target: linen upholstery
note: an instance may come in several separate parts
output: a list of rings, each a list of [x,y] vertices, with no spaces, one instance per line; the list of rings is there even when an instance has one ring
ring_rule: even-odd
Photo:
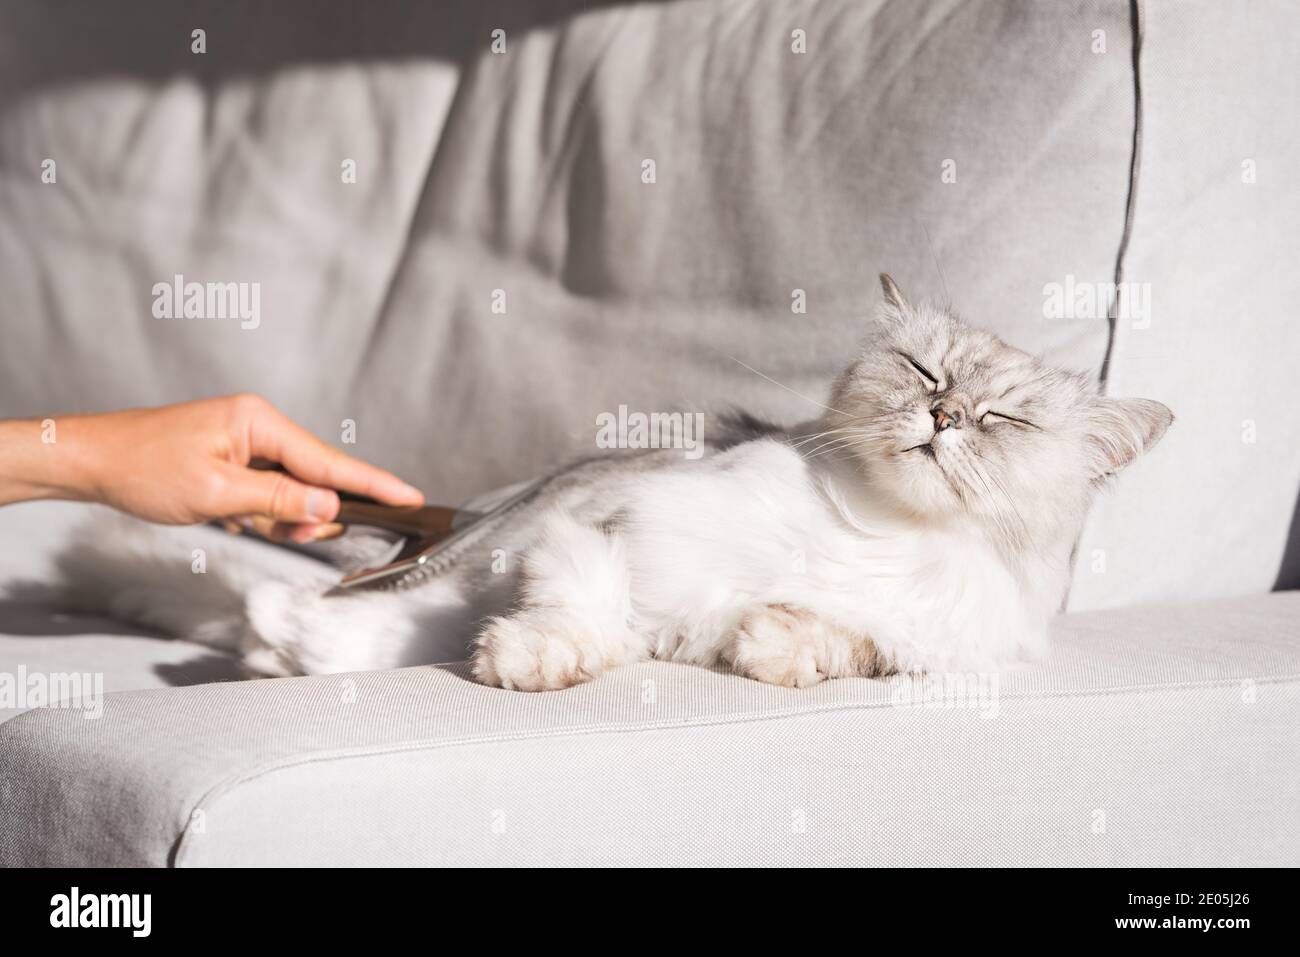
[[[1292,530],[1292,549],[1300,548],[1300,523],[1291,524],[1300,501],[1300,424],[1276,410],[1290,406],[1296,356],[1300,354],[1300,272],[1293,263],[1300,244],[1300,194],[1291,171],[1300,152],[1300,73],[1283,37],[1300,30],[1300,6],[1280,0],[1251,6],[1249,17],[1229,4],[1179,2],[1142,3],[1141,128],[1132,236],[1124,261],[1124,279],[1150,286],[1150,317],[1117,323],[1108,383],[1111,394],[1157,397],[1174,409],[1177,419],[1157,450],[1122,477],[1121,487],[1098,502],[1082,542],[1070,607],[1118,607],[1142,601],[1250,593],[1273,586]]]
[[[757,863],[1189,865],[1278,864],[1300,862],[1300,769],[1294,760],[1294,730],[1300,715],[1300,592],[1261,597],[1063,616],[1047,662],[1000,677],[996,695],[965,699],[967,707],[906,707],[891,681],[846,678],[795,691],[688,666],[652,663],[617,670],[591,684],[543,695],[478,686],[457,666],[311,678],[252,681],[108,694],[102,719],[89,722],[73,711],[37,708],[0,725],[0,765],[7,813],[0,820],[0,864],[440,864]]]

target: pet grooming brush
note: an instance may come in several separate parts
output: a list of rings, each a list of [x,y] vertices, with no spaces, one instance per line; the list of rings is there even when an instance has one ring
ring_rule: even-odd
[[[550,479],[539,479],[484,513],[440,506],[388,506],[340,493],[340,509],[336,521],[345,525],[360,525],[401,533],[405,538],[384,564],[350,573],[326,593],[326,597],[341,595],[363,588],[402,589],[412,587],[446,570],[501,522],[534,500]]]

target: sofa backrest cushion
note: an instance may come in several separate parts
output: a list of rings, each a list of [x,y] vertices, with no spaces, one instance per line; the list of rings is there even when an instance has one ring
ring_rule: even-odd
[[[16,20],[0,100],[0,282],[5,339],[0,365],[0,415],[163,402],[235,390],[256,389],[319,433],[399,472],[449,502],[595,449],[602,414],[719,410],[735,404],[787,422],[816,415],[830,379],[848,360],[878,297],[875,274],[889,270],[911,296],[950,299],[965,317],[1055,361],[1100,375],[1111,337],[1104,302],[1059,310],[1050,291],[1112,282],[1125,233],[1135,122],[1131,5],[1121,0],[1094,0],[1067,11],[1042,3],[802,2],[756,5],[725,0],[652,4],[455,4],[414,24],[404,4],[308,4],[298,33],[250,29],[270,16],[238,3],[211,13],[206,54],[189,54],[192,24],[169,3],[143,4],[134,41],[116,13],[95,50],[39,53],[49,27]],[[1075,588],[1078,607],[1180,595],[1203,564],[1165,549],[1171,518],[1141,505],[1179,460],[1188,479],[1176,491],[1203,509],[1249,462],[1199,456],[1181,421],[1139,478],[1122,482],[1090,529]],[[1293,472],[1251,486],[1255,497],[1217,544],[1239,564],[1226,591],[1266,590],[1277,556],[1250,551],[1260,526],[1283,523],[1297,484]],[[155,318],[155,286],[179,275],[187,281],[259,283],[260,322]],[[1129,273],[1136,279],[1157,254],[1176,261],[1185,213],[1173,185],[1165,199],[1139,194]],[[1110,386],[1180,406],[1205,369],[1167,361],[1161,375],[1135,375],[1133,349],[1118,343]],[[1181,140],[1185,206],[1196,209],[1199,179],[1196,141]],[[1235,344],[1242,356],[1282,351],[1280,338]],[[72,56],[92,64],[49,77],[41,64]],[[1286,141],[1259,137],[1249,153],[1265,159]],[[104,68],[103,44],[137,46]],[[1161,277],[1153,307],[1178,302]],[[1281,176],[1254,184],[1262,207]],[[57,160],[57,183],[40,181],[44,159]],[[1091,559],[1098,547],[1109,557],[1103,581]],[[86,3],[78,24],[109,16]],[[1160,553],[1168,567],[1134,575]],[[1247,268],[1227,250],[1225,273]],[[1198,287],[1207,303],[1225,291]],[[1164,149],[1148,135],[1143,155]]]
[[[1293,172],[1300,149],[1300,73],[1290,43],[1300,26],[1300,9],[1285,0],[1252,4],[1248,18],[1229,5],[1210,3],[1142,3],[1140,136],[1131,237],[1123,262],[1124,280],[1149,307],[1117,320],[1107,387],[1115,395],[1150,395],[1168,403],[1178,418],[1155,451],[1137,464],[1095,508],[1079,550],[1071,606],[1090,608],[1265,591],[1274,585],[1300,587],[1300,580],[1278,579],[1300,487],[1300,421],[1290,414],[1300,351],[1300,268],[1300,192]]]

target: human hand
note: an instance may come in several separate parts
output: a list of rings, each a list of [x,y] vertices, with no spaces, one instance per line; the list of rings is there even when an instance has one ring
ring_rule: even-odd
[[[152,522],[186,524],[216,519],[235,520],[272,537],[287,537],[300,542],[326,537],[339,528],[331,524],[340,507],[335,488],[394,505],[420,505],[423,494],[391,474],[338,451],[300,427],[259,396],[243,394],[174,405],[54,419],[58,437],[50,443],[39,476],[25,494],[3,494],[14,481],[0,482],[0,504],[20,498],[53,497],[98,501]],[[255,458],[282,464],[287,473],[249,468]]]

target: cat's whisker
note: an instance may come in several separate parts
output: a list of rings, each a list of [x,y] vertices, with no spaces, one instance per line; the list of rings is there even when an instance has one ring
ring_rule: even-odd
[[[847,462],[852,463],[856,462],[860,464],[860,458],[851,451],[843,449],[832,449],[822,453],[818,457],[819,461],[835,464]]]
[[[823,444],[811,452],[805,453],[801,453],[806,460],[810,460],[826,454],[830,452],[841,451],[848,451],[851,446],[844,444],[849,440],[845,439],[837,439]]]
[[[1018,507],[1002,481],[990,470],[968,459],[972,474],[976,475],[989,491],[990,496],[996,498],[1010,513],[1009,517],[999,509],[994,511],[993,519],[1010,548],[1022,548],[1028,545],[1041,555],[1041,550],[1031,534],[1029,527]],[[968,449],[969,454],[982,462],[988,462],[987,458],[974,449]],[[996,496],[988,482],[992,483],[997,489]],[[1010,518],[1014,518],[1015,526],[1010,525]]]
[[[974,488],[968,476],[974,476],[984,488],[990,498],[996,497],[992,488],[976,464],[969,457],[967,448],[959,447],[950,451],[955,465],[954,472],[961,480],[963,484]],[[1007,528],[1000,514],[995,510],[990,513],[989,517],[993,522],[1000,537],[1006,538]]]
[[[1014,548],[1020,544],[1022,536],[1013,528],[1007,517],[1000,509],[995,507],[989,514],[1000,536],[1009,548]],[[1005,493],[1000,491],[995,493],[990,481],[997,485],[997,480],[973,463],[968,463],[970,473],[976,477],[984,487],[990,498],[995,500],[995,506],[999,500],[1005,500]]]
[[[856,427],[843,427],[845,428],[830,429],[819,432],[799,439],[795,441],[789,442],[791,446],[797,449],[804,445],[832,435],[846,433],[865,433],[866,430]]]
[[[734,356],[722,353],[727,357],[752,373],[796,396],[825,410],[842,415],[850,414],[834,408],[809,397],[763,373]]]
[[[1012,512],[1018,522],[1027,535],[1028,526],[1010,494],[1001,480],[989,469],[981,468],[980,471],[987,475],[990,480],[998,487],[1003,501]],[[969,449],[970,453],[982,462],[988,462],[988,458],[974,449]]]

